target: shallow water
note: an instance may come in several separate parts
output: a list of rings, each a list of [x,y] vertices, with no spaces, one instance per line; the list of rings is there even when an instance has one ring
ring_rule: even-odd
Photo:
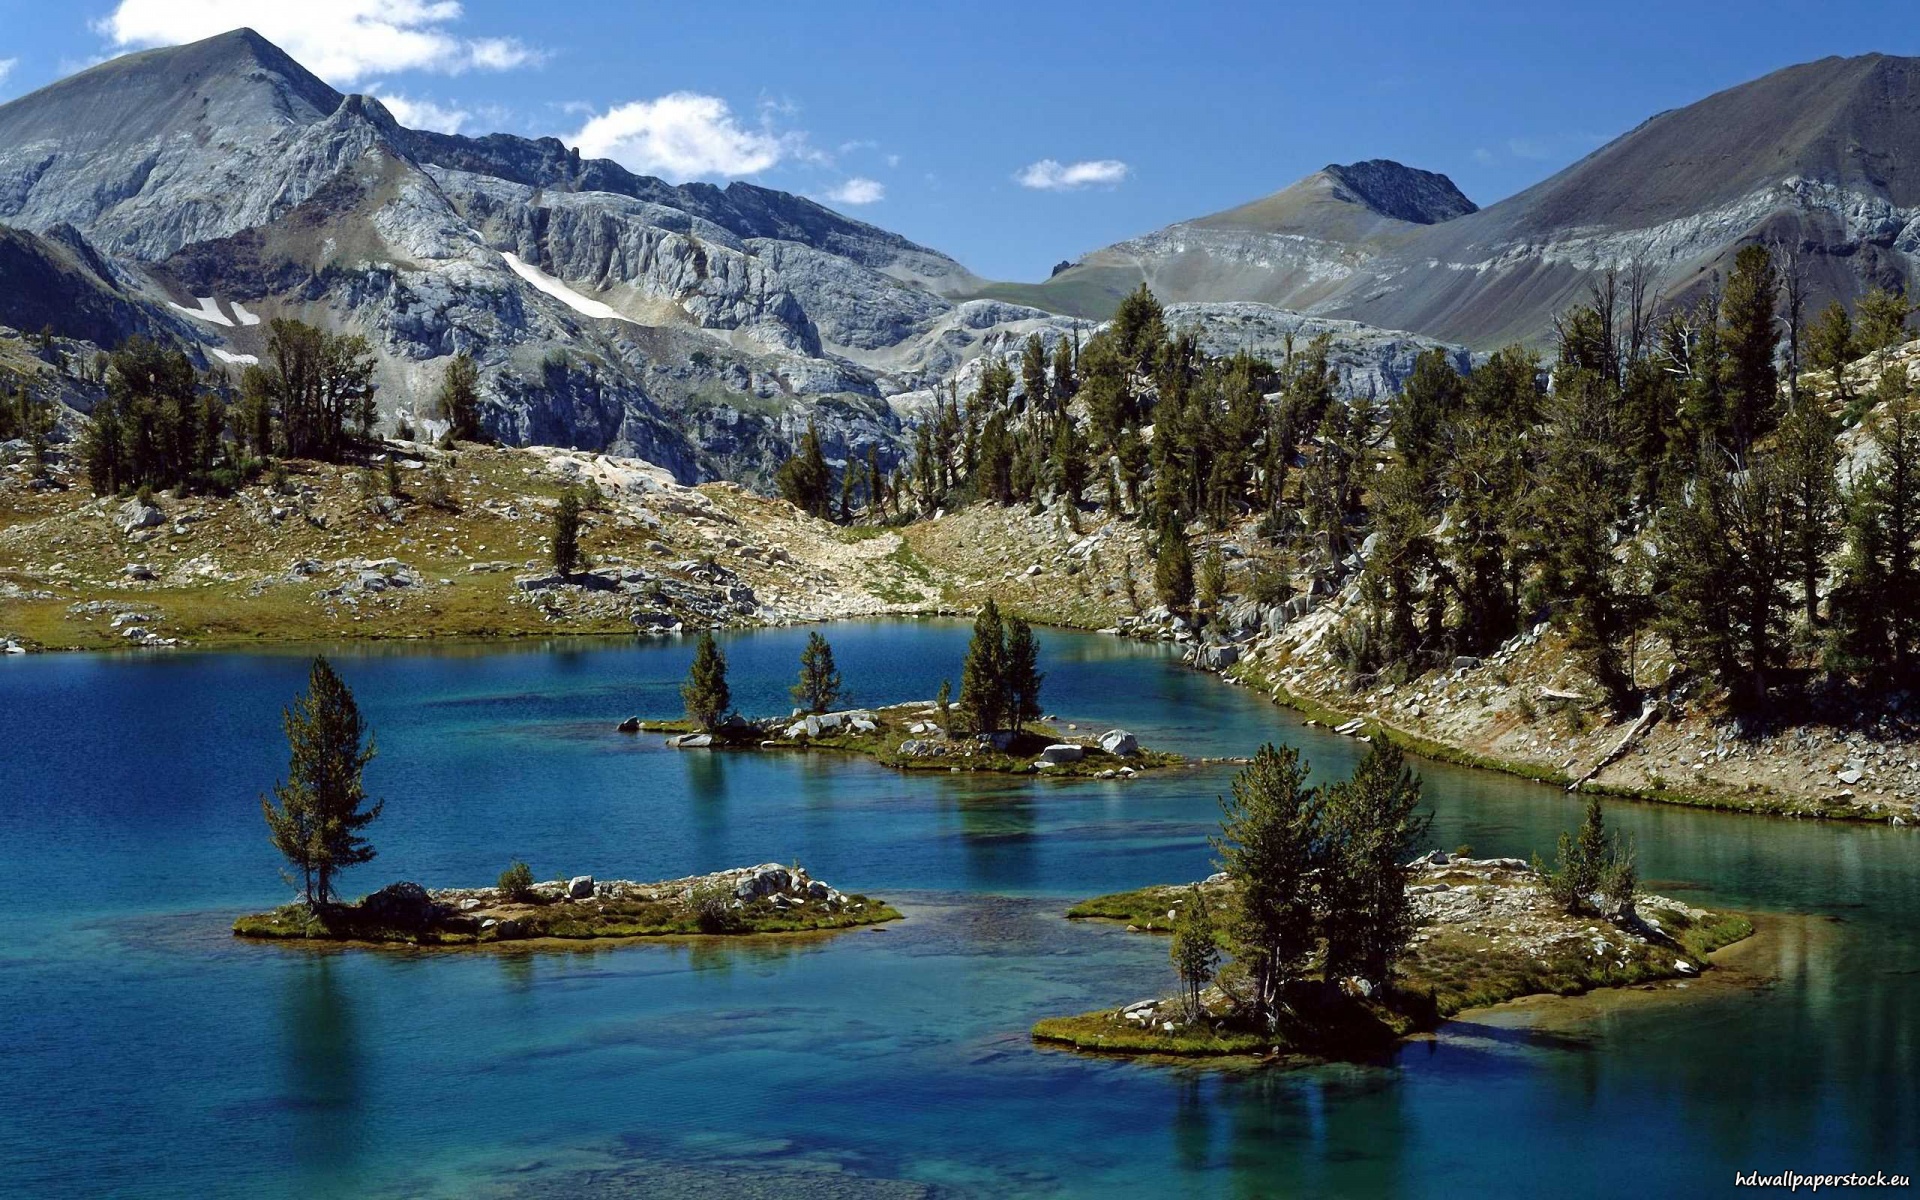
[[[285,770],[278,711],[304,683],[305,653],[52,656],[0,661],[0,917],[0,1180],[22,1196],[774,1195],[1435,1196],[1529,1189],[1569,1196],[1719,1192],[1735,1171],[1903,1171],[1920,1167],[1920,972],[1914,830],[1820,825],[1614,803],[1608,821],[1636,835],[1647,880],[1696,901],[1821,917],[1787,922],[1757,955],[1767,987],[1704,989],[1696,1003],[1594,1005],[1576,1021],[1511,1010],[1456,1024],[1383,1062],[1290,1072],[1165,1068],[1035,1049],[1024,1034],[1035,1018],[1145,996],[1170,986],[1164,941],[1060,918],[1067,899],[1204,874],[1229,767],[1174,772],[1124,783],[903,776],[851,758],[667,751],[658,737],[613,734],[619,717],[673,715],[690,641],[336,650],[382,748],[368,782],[390,805],[373,832],[382,857],[348,878],[351,891],[406,877],[434,884],[485,883],[516,856],[541,875],[659,878],[766,860],[803,861],[817,877],[893,900],[909,920],[827,939],[480,953],[327,952],[234,943],[227,921],[286,896],[258,814],[258,794]],[[1047,708],[1085,726],[1125,725],[1150,745],[1198,755],[1248,754],[1265,739],[1299,744],[1321,778],[1344,774],[1358,748],[1149,648],[1094,636],[1042,633]],[[1558,790],[1427,763],[1437,845],[1495,855],[1545,853],[1579,808]],[[843,671],[865,704],[924,697],[959,671],[964,625],[901,621],[829,629]],[[781,708],[805,630],[774,630],[726,638],[737,702],[747,712]]]

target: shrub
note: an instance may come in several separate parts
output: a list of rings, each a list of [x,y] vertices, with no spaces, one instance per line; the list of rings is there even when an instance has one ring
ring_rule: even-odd
[[[727,933],[739,929],[743,923],[740,912],[733,907],[734,899],[731,891],[722,884],[708,883],[695,888],[690,895],[689,906],[701,932],[711,934]]]
[[[1249,594],[1256,603],[1266,607],[1282,604],[1293,597],[1293,583],[1289,574],[1282,566],[1262,564],[1254,569],[1249,585]]]
[[[498,888],[509,900],[524,901],[532,895],[534,884],[533,874],[526,862],[516,861],[498,876]]]

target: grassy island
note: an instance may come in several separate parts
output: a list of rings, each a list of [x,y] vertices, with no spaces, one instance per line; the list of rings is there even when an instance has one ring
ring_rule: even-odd
[[[503,887],[429,890],[413,883],[396,883],[350,904],[309,905],[299,902],[238,919],[232,928],[236,936],[265,939],[450,946],[485,945],[534,939],[625,939],[662,936],[732,936],[830,931],[899,920],[902,915],[882,901],[857,894],[844,894],[798,868],[764,864],[653,884],[596,880],[587,876],[523,885],[503,877]]]
[[[1692,976],[1711,968],[1710,954],[1752,934],[1752,924],[1738,915],[1705,911],[1659,895],[1637,894],[1632,905],[1610,917],[1569,914],[1553,899],[1548,879],[1519,858],[1463,859],[1436,852],[1418,861],[1407,882],[1418,926],[1388,988],[1375,989],[1355,979],[1298,979],[1288,986],[1282,1020],[1269,1032],[1244,1018],[1244,977],[1230,965],[1202,995],[1198,1013],[1180,996],[1037,1022],[1032,1032],[1036,1041],[1091,1051],[1171,1056],[1364,1057],[1465,1010],[1531,995],[1577,995],[1597,988],[1645,985]],[[1173,928],[1197,888],[1216,909],[1232,901],[1233,884],[1223,875],[1197,885],[1150,887],[1088,899],[1069,910],[1069,918],[1121,921],[1137,932],[1164,932]]]
[[[1129,778],[1144,771],[1186,764],[1183,756],[1141,748],[1125,730],[1084,731],[1041,722],[1029,722],[1018,732],[1000,732],[989,737],[950,730],[935,702],[914,702],[892,706],[761,720],[737,719],[709,730],[689,720],[630,722],[632,730],[668,734],[671,744],[687,748],[720,748],[773,750],[822,750],[862,755],[893,768],[909,771],[967,771],[1083,778]]]

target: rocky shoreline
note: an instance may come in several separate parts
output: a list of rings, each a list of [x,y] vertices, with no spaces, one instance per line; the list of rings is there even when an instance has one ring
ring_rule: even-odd
[[[334,904],[311,910],[301,902],[235,920],[233,934],[251,939],[449,946],[484,946],[543,939],[585,940],[680,936],[730,936],[828,931],[901,920],[901,914],[878,899],[844,892],[810,876],[804,867],[767,863],[667,881],[596,880],[590,874],[532,884],[515,893],[499,887],[427,889],[414,882],[393,883],[351,904]]]
[[[1712,968],[1711,954],[1750,936],[1754,927],[1746,917],[1699,908],[1659,894],[1637,893],[1632,904],[1606,917],[1568,915],[1554,904],[1538,871],[1520,858],[1464,858],[1437,851],[1414,861],[1409,884],[1419,928],[1389,987],[1380,987],[1360,978],[1302,981],[1294,998],[1295,1020],[1277,1032],[1246,1028],[1232,978],[1205,990],[1200,1014],[1189,1013],[1182,997],[1154,997],[1095,1012],[1039,1021],[1032,1030],[1035,1041],[1090,1051],[1176,1057],[1234,1056],[1327,1058],[1372,1053],[1465,1011],[1530,996],[1572,996],[1600,988],[1678,987]],[[1193,886],[1168,885],[1094,898],[1070,909],[1069,918],[1125,921],[1129,932],[1165,932]],[[1222,874],[1200,883],[1215,906],[1232,887]]]

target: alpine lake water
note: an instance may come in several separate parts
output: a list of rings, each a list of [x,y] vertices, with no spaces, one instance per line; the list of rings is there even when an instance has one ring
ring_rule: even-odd
[[[1511,1005],[1454,1021],[1381,1062],[1284,1070],[1158,1065],[1037,1048],[1032,1021],[1171,991],[1165,940],[1061,916],[1078,897],[1206,875],[1230,765],[1170,771],[1123,783],[899,773],[848,756],[681,751],[612,730],[622,716],[675,716],[691,640],[331,647],[379,741],[368,784],[388,809],[371,831],[380,858],[346,877],[350,895],[402,878],[437,886],[485,884],[516,857],[541,876],[656,879],[775,859],[897,904],[906,921],[827,937],[488,951],[322,950],[237,942],[230,920],[287,898],[259,813],[259,794],[286,770],[279,711],[302,687],[311,648],[270,652],[39,656],[0,662],[0,1192],[24,1197],[669,1196],[1230,1196],[1697,1195],[1727,1190],[1736,1171],[1914,1171],[1920,1142],[1920,829],[1806,823],[1609,801],[1609,824],[1636,837],[1648,887],[1763,915],[1761,936],[1690,990]],[[1176,662],[1169,650],[1089,635],[1042,632],[1045,706],[1084,729],[1125,726],[1150,746],[1196,755],[1246,755],[1268,740],[1299,745],[1321,779],[1345,775],[1361,747]],[[1583,801],[1516,779],[1422,762],[1437,846],[1490,855],[1545,855]],[[904,620],[827,628],[857,701],[923,699],[960,669],[966,625]],[[782,712],[805,628],[726,636],[737,705],[745,712]]]

